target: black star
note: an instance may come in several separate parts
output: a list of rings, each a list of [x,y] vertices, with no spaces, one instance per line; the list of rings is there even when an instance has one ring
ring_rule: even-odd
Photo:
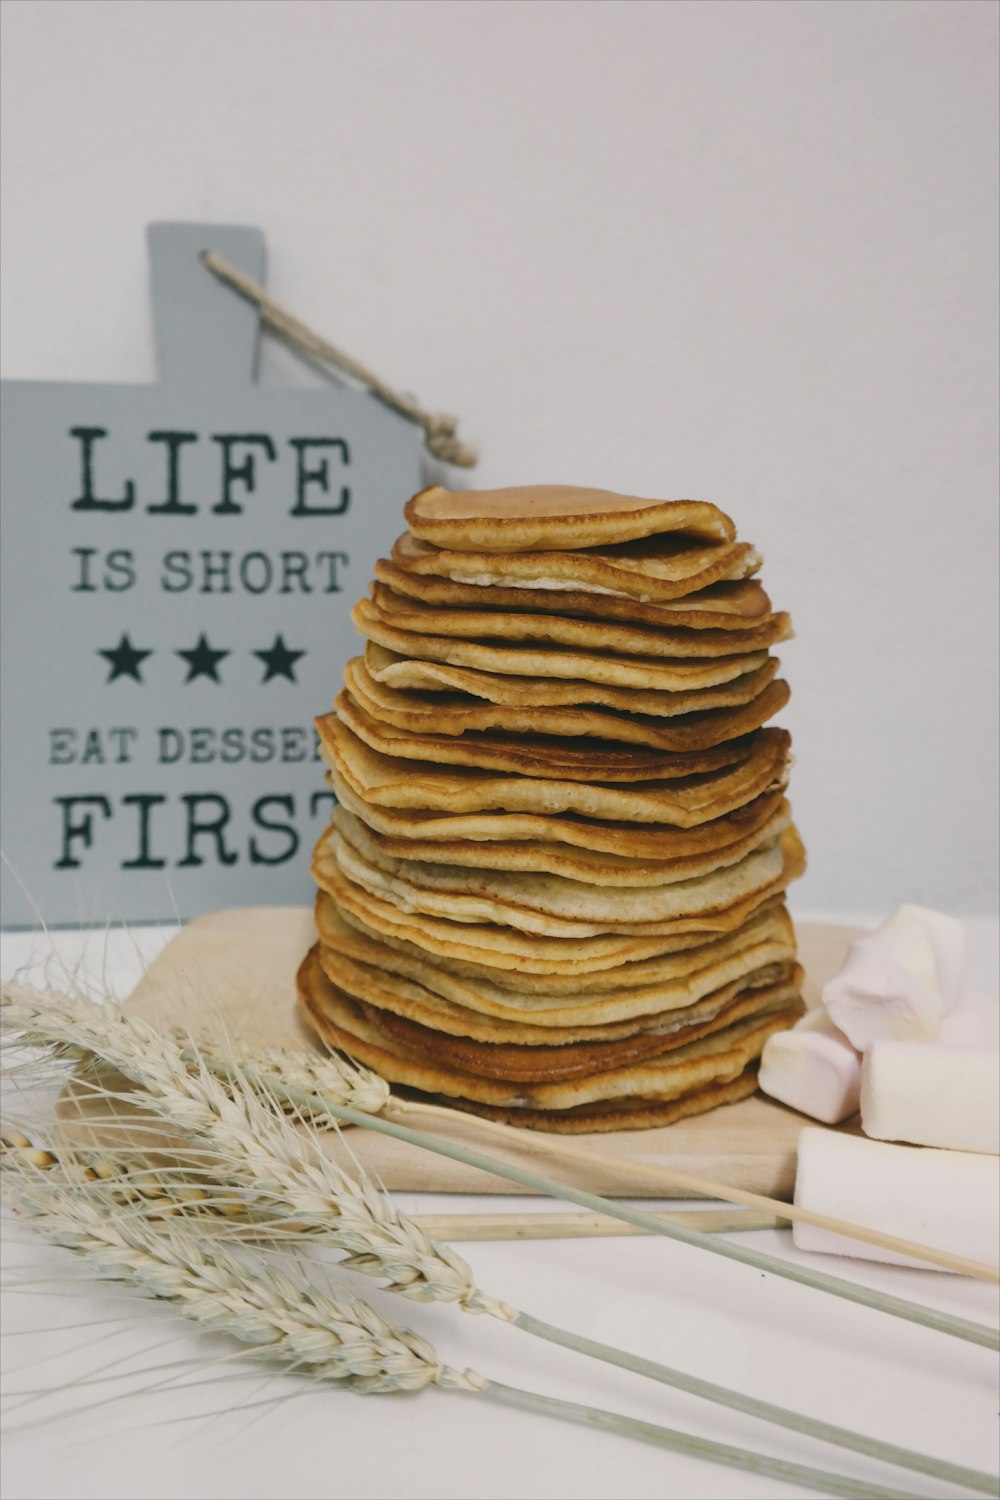
[[[102,655],[111,664],[111,670],[107,679],[108,684],[120,677],[127,676],[140,683],[144,681],[141,675],[140,666],[143,660],[153,653],[149,650],[139,650],[132,645],[127,634],[123,634],[117,647],[108,649],[99,649],[98,654]]]
[[[294,672],[295,662],[306,654],[305,650],[295,651],[291,650],[285,645],[282,634],[278,634],[270,650],[260,650],[252,653],[265,664],[266,670],[262,680],[263,684],[281,675],[293,683],[297,681]]]
[[[201,633],[195,647],[189,650],[179,650],[174,653],[187,661],[188,669],[185,683],[189,682],[202,675],[219,684],[218,666],[222,659],[231,654],[229,650],[212,650],[204,633]]]

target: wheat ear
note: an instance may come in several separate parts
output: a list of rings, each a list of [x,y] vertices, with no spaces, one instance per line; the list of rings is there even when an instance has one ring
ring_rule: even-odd
[[[251,1268],[224,1245],[175,1221],[151,1223],[145,1214],[122,1210],[104,1183],[85,1181],[85,1164],[62,1156],[71,1173],[42,1171],[17,1157],[4,1159],[4,1198],[48,1240],[84,1255],[99,1278],[126,1281],[168,1302],[207,1329],[228,1331],[257,1354],[265,1349],[311,1373],[367,1391],[414,1390],[431,1383],[460,1389],[480,1390],[485,1382],[473,1372],[458,1372],[441,1363],[431,1345],[410,1331],[394,1328],[366,1304],[347,1294],[334,1297],[259,1260]]]
[[[704,1439],[623,1416],[491,1382],[472,1370],[458,1371],[443,1363],[427,1340],[387,1323],[375,1310],[355,1297],[330,1294],[312,1285],[302,1269],[294,1277],[256,1257],[253,1266],[214,1241],[188,1219],[153,1224],[142,1212],[122,1212],[103,1182],[88,1180],[84,1166],[65,1153],[71,1172],[40,1170],[22,1155],[5,1158],[4,1196],[44,1237],[83,1256],[99,1277],[125,1283],[166,1301],[207,1330],[235,1335],[251,1357],[280,1360],[288,1369],[371,1393],[421,1389],[427,1386],[480,1395],[500,1403],[551,1414],[748,1471],[807,1486],[821,1493],[867,1500],[917,1500],[908,1492],[865,1484],[849,1478]]]
[[[345,1266],[387,1279],[389,1289],[424,1299],[456,1301],[467,1310],[492,1313],[539,1337],[750,1415],[914,1471],[993,1492],[992,1476],[928,1457],[778,1406],[569,1332],[493,1299],[476,1287],[469,1265],[402,1216],[364,1177],[356,1184],[286,1120],[269,1099],[246,1091],[240,1070],[230,1064],[225,1087],[206,1068],[196,1049],[189,1049],[186,1065],[164,1035],[121,1012],[107,1017],[91,1001],[29,993],[10,1000],[4,1020],[30,1041],[72,1039],[75,1047],[83,1043],[150,1091],[146,1107],[208,1149],[229,1181],[210,1190],[212,1198],[224,1197],[230,1183],[266,1196],[272,1210],[301,1228],[323,1232],[334,1244],[351,1252]],[[258,1215],[250,1228],[262,1232]]]
[[[294,1128],[284,1116],[271,1090],[256,1091],[240,1086],[242,1070],[234,1059],[212,1060],[223,1076],[216,1076],[198,1047],[190,1045],[184,1052],[159,1030],[110,1004],[100,1005],[84,998],[11,986],[4,989],[3,1027],[17,1031],[25,1043],[84,1049],[143,1087],[142,1108],[209,1153],[231,1184],[248,1191],[300,1226],[321,1229],[337,1247],[348,1252],[348,1267],[386,1280],[387,1288],[419,1300],[455,1301],[468,1311],[485,1312],[510,1321],[511,1311],[476,1287],[470,1267],[457,1253],[434,1240],[402,1214],[364,1177],[355,1182],[305,1133]],[[352,1098],[357,1085],[351,1065],[342,1073],[331,1068],[329,1082],[340,1084],[341,1094]],[[97,1083],[92,1089],[110,1101],[122,1097]]]
[[[322,1095],[329,1092],[345,1104],[370,1113],[378,1113],[388,1105],[391,1095],[388,1083],[376,1073],[355,1063],[339,1052],[328,1050],[324,1053],[296,1052],[277,1047],[255,1048],[227,1033],[224,1054],[200,1037],[197,1044],[203,1053],[235,1063],[237,1067],[252,1065],[279,1076],[293,1086],[309,1093]],[[171,1034],[180,1042],[188,1039],[176,1027]]]

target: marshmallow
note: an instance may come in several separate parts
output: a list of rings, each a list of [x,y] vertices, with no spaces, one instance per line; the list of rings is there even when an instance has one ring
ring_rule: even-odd
[[[858,1110],[861,1072],[861,1062],[858,1054],[820,1006],[806,1014],[793,1028],[772,1034],[765,1043],[758,1078],[759,1086],[763,1092],[811,1117],[829,1124],[840,1123]]]
[[[1000,1267],[1000,1175],[991,1156],[890,1144],[808,1127],[799,1136],[795,1202],[800,1206],[908,1240]],[[941,1269],[890,1250],[870,1245],[797,1221],[793,1225],[793,1241],[797,1248],[929,1269]]]
[[[965,935],[962,923],[939,912],[904,904],[882,926],[853,943],[840,973],[825,985],[821,996],[832,1020],[860,1052],[877,1039],[934,1040],[945,1016],[952,1011],[960,995],[965,953]]]
[[[868,1137],[964,1151],[1000,1154],[1000,1051],[879,1039],[865,1053],[862,1072],[861,1103],[863,1129]]]

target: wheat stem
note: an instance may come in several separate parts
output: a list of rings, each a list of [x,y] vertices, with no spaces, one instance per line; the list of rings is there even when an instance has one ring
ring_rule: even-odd
[[[719,1199],[760,1211],[782,1214],[790,1224],[804,1223],[945,1269],[994,1284],[1000,1283],[1000,1272],[994,1265],[816,1211],[796,1203],[782,1203],[776,1199],[647,1160],[640,1162],[625,1156],[607,1157],[558,1137],[548,1137],[541,1148],[559,1170],[560,1166],[613,1169],[622,1190],[628,1185],[645,1192],[655,1183],[671,1191],[708,1199]],[[436,1118],[451,1122],[459,1119],[476,1131],[523,1149],[525,1130],[500,1121],[463,1114],[451,1107],[395,1098],[391,1102],[391,1116],[401,1120]]]
[[[451,1243],[475,1241],[516,1241],[620,1237],[641,1235],[641,1230],[600,1214],[518,1211],[428,1214],[416,1214],[412,1220],[434,1237]],[[786,1227],[787,1221],[773,1214],[741,1209],[694,1209],[671,1210],[666,1216],[690,1227],[712,1232],[745,1232]]]
[[[993,1475],[915,1452],[761,1400],[614,1348],[549,1324],[521,1311],[514,1321],[516,1326],[549,1342],[580,1352],[753,1417],[811,1436],[834,1445],[957,1485],[963,1485],[991,1496],[996,1496],[999,1480]]]
[[[724,1465],[802,1485],[821,1493],[867,1500],[916,1500],[911,1492],[879,1486],[701,1438],[612,1413],[556,1398],[528,1392],[490,1381],[479,1395],[506,1405],[561,1417],[598,1430],[641,1437],[669,1450],[711,1459]]]

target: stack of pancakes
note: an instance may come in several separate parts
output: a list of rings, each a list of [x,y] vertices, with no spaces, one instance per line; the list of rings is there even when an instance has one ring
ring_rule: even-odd
[[[542,486],[494,492],[422,491],[405,508],[409,526],[354,615],[366,652],[350,662],[333,713],[316,721],[338,807],[314,854],[319,940],[302,965],[298,983],[303,1012],[321,1036],[397,1083],[494,1118],[552,1131],[588,1131],[661,1125],[752,1093],[763,1042],[802,1013],[794,936],[783,891],[805,866],[785,796],[790,744],[787,732],[765,726],[789,698],[771,649],[792,633],[755,578],[761,559],[716,506],[691,501],[658,502],[591,490]]]

